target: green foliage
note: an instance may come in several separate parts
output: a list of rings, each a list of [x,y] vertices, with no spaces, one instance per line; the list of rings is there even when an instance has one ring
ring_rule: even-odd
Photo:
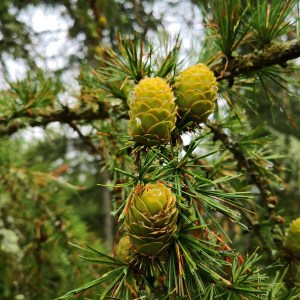
[[[118,210],[120,231],[135,192],[139,185],[158,181],[168,183],[176,195],[179,212],[178,231],[174,238],[174,245],[166,256],[148,258],[133,251],[125,262],[129,271],[125,277],[123,267],[115,270],[122,289],[114,279],[100,296],[104,298],[111,289],[111,297],[130,298],[144,295],[148,298],[164,295],[166,299],[187,297],[188,299],[209,297],[213,299],[263,299],[276,298],[275,294],[279,291],[279,300],[285,292],[282,282],[284,276],[278,275],[272,284],[269,276],[254,268],[258,261],[256,253],[246,258],[231,249],[228,245],[230,238],[224,228],[226,218],[238,224],[244,230],[248,230],[243,221],[252,229],[257,221],[260,225],[254,230],[262,236],[262,231],[270,241],[270,248],[276,247],[272,237],[272,227],[276,221],[271,203],[271,193],[281,180],[274,174],[273,161],[281,157],[271,153],[269,145],[272,139],[265,135],[264,129],[246,125],[247,118],[240,110],[226,116],[220,108],[215,111],[215,120],[202,126],[201,130],[195,126],[188,146],[183,146],[180,136],[182,132],[180,128],[173,132],[172,142],[165,146],[139,147],[134,144],[132,154],[135,158],[135,173],[117,168],[119,172],[128,178],[128,182],[118,186],[126,187],[133,186],[133,190],[128,190],[128,195],[120,205]],[[113,74],[124,74],[127,78],[137,82],[144,76],[155,76],[151,69],[151,50],[145,60],[141,45],[136,41],[132,43],[127,41],[126,45],[121,42],[122,47],[127,47],[127,51],[121,51],[124,57],[114,59],[117,63],[109,63],[108,70]],[[89,286],[107,279],[105,275],[98,280],[66,294],[63,298],[85,290]],[[233,94],[228,88],[224,88],[228,101]],[[216,147],[210,151],[214,141],[219,141],[220,148]],[[296,297],[294,293],[288,293],[285,299],[292,299]],[[251,211],[254,206],[261,215],[253,215]],[[132,285],[122,287],[126,277]],[[98,76],[105,76],[105,66]],[[160,276],[167,279],[165,283],[159,281]],[[265,218],[270,221],[266,227],[263,223]],[[201,156],[197,152],[198,148],[205,152]],[[258,192],[251,190],[251,185],[256,186]],[[265,247],[265,238],[259,242]],[[237,160],[236,169],[231,165]],[[132,274],[141,273],[139,278]],[[154,61],[152,61],[152,69],[155,69]],[[208,282],[214,282],[214,288]],[[228,171],[223,168],[228,164]],[[266,233],[264,227],[271,231]],[[262,203],[257,202],[260,197]]]
[[[8,81],[10,89],[2,92],[0,100],[1,110],[0,118],[8,118],[9,120],[23,116],[27,116],[33,113],[43,112],[44,113],[50,113],[58,104],[57,98],[59,93],[63,91],[62,85],[58,78],[48,76],[41,70],[37,70],[34,72],[32,71],[27,73],[24,79],[13,82]]]
[[[274,1],[262,0],[248,0],[244,1],[236,0],[221,1],[217,0],[205,4],[200,0],[199,4],[204,12],[204,15],[207,28],[208,40],[204,51],[208,51],[207,44],[215,48],[213,52],[217,51],[221,51],[226,58],[230,59],[240,53],[249,52],[249,49],[256,48],[260,48],[268,44],[285,35],[290,34],[295,30],[295,18],[291,18],[291,14],[297,1],[293,0],[285,1],[278,0]],[[215,53],[209,56],[211,58],[219,53]]]
[[[262,0],[248,0],[247,3],[249,10],[253,16],[253,20],[254,38],[262,45],[267,44],[279,37],[285,34],[290,33],[293,29],[292,22],[287,20],[295,5],[298,2],[294,0],[281,1],[279,0],[272,1]]]
[[[178,38],[176,38],[174,45],[171,49],[167,49],[166,53],[163,53],[150,44],[145,45],[136,35],[134,39],[130,39],[120,35],[117,36],[119,54],[111,50],[106,50],[102,59],[106,66],[100,69],[100,75],[113,76],[111,80],[124,79],[129,79],[138,82],[145,77],[156,76],[164,78],[169,75],[173,75],[177,65],[180,42]]]
[[[37,300],[42,294],[44,299],[53,299],[58,291],[63,291],[70,288],[74,283],[80,284],[81,280],[77,275],[87,276],[95,270],[77,263],[74,254],[68,246],[68,241],[79,241],[83,239],[93,242],[98,241],[93,234],[88,233],[86,226],[74,212],[74,208],[66,202],[70,196],[74,197],[78,188],[61,180],[56,174],[38,171],[36,165],[26,165],[26,149],[18,149],[20,141],[16,139],[12,142],[2,140],[0,157],[2,167],[0,175],[1,181],[0,196],[1,194],[0,211],[1,219],[0,230],[1,268],[0,279],[2,283],[0,292],[3,299],[12,299],[18,296]],[[67,268],[71,274],[64,273]]]
[[[217,0],[212,2],[210,9],[214,16],[214,20],[217,24],[210,24],[210,33],[209,33],[211,37],[225,56],[229,59],[232,55],[232,53],[241,44],[249,32],[251,20],[246,22],[247,15],[247,8],[242,6],[241,1],[237,0],[231,0],[225,1]]]

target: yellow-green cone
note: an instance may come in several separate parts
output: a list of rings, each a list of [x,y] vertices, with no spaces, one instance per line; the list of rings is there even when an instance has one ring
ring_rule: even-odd
[[[116,255],[118,259],[125,261],[127,261],[130,256],[130,249],[132,248],[132,244],[131,243],[128,235],[124,235],[119,241],[116,247]]]
[[[129,208],[126,217],[125,223],[131,242],[136,249],[137,252],[147,256],[158,256],[166,252],[172,243],[172,239],[177,229],[176,221],[177,223],[178,210],[176,206],[176,198],[175,196],[168,187],[161,183],[154,184],[148,184],[136,190],[131,200]]]
[[[170,87],[163,79],[157,77],[155,78],[146,78],[140,81],[140,82],[135,88],[133,92],[133,97],[130,102],[129,107],[130,109],[129,114],[130,118],[129,127],[129,132],[135,142],[142,145],[151,146],[161,144],[167,144],[170,139],[170,133],[175,127],[177,109],[173,93]]]
[[[299,217],[291,223],[286,235],[285,242],[285,247],[296,257],[300,258],[300,217]]]
[[[212,71],[208,67],[203,64],[198,64],[188,68],[179,74],[179,75],[176,79],[174,91],[176,98],[176,103],[178,106],[179,117],[184,118],[185,123],[190,122],[194,122],[201,123],[205,122],[214,109],[214,102],[217,97],[217,84],[216,79]]]

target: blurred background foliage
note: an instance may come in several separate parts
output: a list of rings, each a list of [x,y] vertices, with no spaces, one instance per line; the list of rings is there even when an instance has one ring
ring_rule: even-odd
[[[120,151],[127,133],[126,122],[121,118],[124,111],[117,108],[121,97],[126,98],[130,87],[122,89],[123,96],[114,94],[119,93],[123,80],[109,90],[109,98],[100,80],[90,67],[97,68],[103,66],[107,49],[111,48],[117,51],[116,33],[121,33],[133,38],[137,32],[146,45],[154,37],[154,49],[164,39],[167,32],[174,35],[181,31],[183,64],[199,61],[206,61],[215,52],[209,52],[209,38],[205,37],[204,28],[219,18],[216,8],[223,1],[196,1],[118,0],[27,0],[1,0],[0,5],[0,69],[2,73],[0,99],[0,299],[52,299],[83,283],[97,273],[97,268],[91,268],[79,260],[75,251],[68,246],[68,242],[86,242],[101,250],[111,251],[114,239],[115,222],[111,214],[111,197],[116,200],[124,198],[122,190],[99,187],[97,183],[122,183],[125,179],[115,171],[115,167],[127,169],[130,161],[125,150]],[[246,77],[236,81],[230,96],[235,102],[229,110],[243,111],[253,128],[265,123],[268,132],[273,134],[272,147],[283,156],[274,172],[283,179],[282,185],[276,187],[276,210],[287,222],[299,216],[300,206],[299,196],[300,158],[300,125],[299,78],[298,65],[291,68],[271,67],[257,74],[251,81]],[[239,239],[242,253],[255,249],[260,242],[252,244],[237,228],[230,228]],[[220,47],[228,57],[236,55],[236,49],[220,39]],[[293,28],[284,34],[284,41],[297,37],[297,28]],[[50,22],[46,27],[39,28],[45,15]],[[241,54],[249,52],[248,46],[238,48]],[[290,16],[296,20],[297,10],[290,12]],[[200,52],[201,45],[205,45],[208,53]],[[241,7],[250,1],[240,1]],[[254,87],[247,93],[247,85]],[[239,24],[241,29],[248,24]],[[116,118],[108,118],[112,113]],[[263,34],[264,44],[267,38]]]

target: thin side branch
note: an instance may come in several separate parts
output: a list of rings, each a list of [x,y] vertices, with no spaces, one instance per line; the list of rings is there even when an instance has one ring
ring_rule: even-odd
[[[91,136],[84,135],[81,131],[79,127],[72,121],[71,121],[68,123],[71,128],[77,133],[80,138],[85,144],[89,146],[93,154],[101,154],[100,148],[96,147],[96,146],[92,141],[90,137]]]
[[[23,116],[17,120],[18,119],[9,121],[6,118],[0,119],[0,136],[10,135],[26,127],[45,127],[49,124],[53,122],[58,122],[62,123],[69,124],[74,121],[83,121],[87,122],[95,120],[101,120],[109,118],[108,110],[106,108],[96,111],[90,108],[82,111],[72,110],[68,110],[64,109],[49,113],[50,112],[40,112],[37,114],[28,114],[28,116]]]
[[[240,149],[238,144],[231,141],[229,136],[223,131],[221,129],[217,124],[207,123],[207,127],[209,127],[214,136],[214,140],[218,140],[222,143],[224,147],[232,153],[234,157],[237,162],[237,168],[244,171],[248,177],[248,182],[256,186],[259,191],[261,196],[263,200],[263,204],[267,212],[266,219],[269,219],[273,221],[273,226],[276,224],[284,223],[285,221],[283,217],[275,213],[274,209],[277,202],[277,195],[272,194],[270,186],[268,182],[264,177],[260,175],[259,171],[256,165],[252,159],[247,158],[243,151]],[[262,248],[271,258],[272,254],[271,249],[265,239],[264,235],[261,230],[260,224],[256,222],[252,222],[245,213],[244,216],[251,227],[252,225],[252,230],[262,243]]]
[[[265,201],[267,208],[270,209],[268,204],[273,202],[273,197],[270,191],[269,185],[266,179],[259,175],[259,171],[258,171],[254,162],[246,157],[243,151],[239,149],[238,144],[231,142],[229,137],[221,130],[217,124],[212,124],[207,123],[206,125],[211,131],[214,135],[214,139],[221,141],[225,148],[231,152],[238,163],[238,167],[240,170],[244,169],[249,177],[249,182],[255,185],[259,190],[262,197]]]
[[[300,57],[300,39],[296,39],[291,41],[279,43],[270,44],[266,46],[261,50],[256,50],[250,54],[239,56],[228,61],[228,65],[224,69],[224,64],[220,64],[212,68],[215,74],[219,81],[225,79],[229,80],[240,75],[255,71],[274,65],[278,64],[284,67],[286,66],[286,62]]]

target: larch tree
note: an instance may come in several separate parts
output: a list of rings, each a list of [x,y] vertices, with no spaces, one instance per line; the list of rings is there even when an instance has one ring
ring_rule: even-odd
[[[27,78],[9,84],[0,94],[1,174],[1,231],[14,231],[13,251],[20,253],[17,240],[31,236],[32,242],[26,242],[19,259],[24,261],[24,253],[31,257],[20,267],[6,260],[12,254],[0,248],[3,278],[15,278],[18,271],[22,276],[16,284],[21,296],[37,299],[48,297],[50,285],[42,285],[44,281],[64,282],[51,296],[61,299],[76,297],[80,299],[254,299],[300,299],[300,227],[299,204],[284,198],[282,190],[288,188],[282,178],[286,173],[285,157],[277,151],[276,124],[297,127],[299,120],[292,117],[295,113],[289,104],[300,105],[295,96],[299,93],[298,69],[295,61],[300,55],[297,21],[299,3],[295,0],[213,0],[196,2],[204,25],[200,51],[189,53],[182,51],[181,37],[162,39],[159,44],[146,38],[148,17],[139,15],[142,1],[115,1],[116,8],[125,3],[136,12],[134,18],[129,11],[129,35],[117,34],[114,40],[103,27],[113,8],[117,18],[116,9],[104,1],[74,1],[80,7],[90,5],[84,19],[91,17],[98,22],[88,49],[88,56],[92,55],[90,62],[82,65],[77,80],[80,91],[69,104],[61,101],[61,94],[65,91],[60,80],[41,71],[29,72]],[[78,179],[74,185],[62,179],[79,153],[63,158],[69,140],[49,125],[55,122],[70,126],[89,150],[92,158],[85,168],[103,170],[106,179],[99,179],[99,199],[107,199],[104,194],[110,195],[111,210],[104,213],[113,216],[112,224],[114,246],[112,251],[105,251],[94,233],[87,230],[76,212],[76,204],[70,205],[70,199],[81,193],[81,197],[89,197],[89,193],[85,194]],[[57,143],[42,149],[39,143],[24,147],[21,136],[15,134],[29,127],[43,127]],[[75,179],[84,170],[73,166],[72,174],[64,178]],[[9,299],[11,287],[5,279],[5,285],[0,292]],[[74,9],[73,2],[67,2],[66,9]],[[104,43],[105,36],[111,38],[109,46]],[[79,252],[85,263],[74,257]],[[22,277],[27,287],[22,289]],[[82,27],[89,23],[79,22]]]

